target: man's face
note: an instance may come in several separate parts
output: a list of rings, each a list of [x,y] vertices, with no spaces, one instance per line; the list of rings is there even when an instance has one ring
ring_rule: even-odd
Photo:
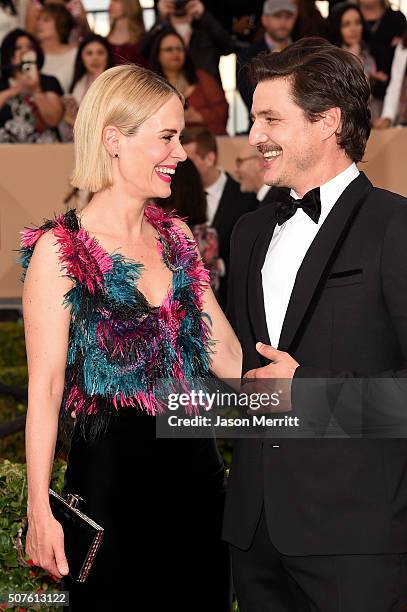
[[[261,82],[256,87],[253,98],[252,114],[253,124],[249,136],[250,145],[257,147],[263,157],[263,179],[265,184],[286,187],[290,187],[301,190],[301,184],[306,184],[313,169],[321,161],[322,153],[322,141],[319,121],[313,123],[308,120],[300,107],[291,99],[291,85],[289,80],[284,78],[278,78],[273,80]]]
[[[238,155],[235,160],[236,170],[236,174],[240,184],[240,189],[242,193],[251,192],[257,192],[262,182],[262,176],[263,172],[262,168],[263,162],[262,157],[256,148],[251,146],[248,144],[244,144],[239,150]]]
[[[189,143],[184,145],[183,147],[186,152],[188,157],[195,165],[200,175],[205,186],[208,173],[213,166],[213,154],[209,153],[202,158],[197,152],[197,144],[193,142]]]
[[[296,14],[286,11],[281,11],[272,15],[262,15],[262,24],[266,31],[273,40],[277,42],[284,42],[289,38],[293,29],[296,19]]]

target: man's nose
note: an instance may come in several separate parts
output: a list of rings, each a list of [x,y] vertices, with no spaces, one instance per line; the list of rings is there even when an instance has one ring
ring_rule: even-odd
[[[267,141],[267,136],[261,129],[258,123],[255,121],[252,126],[249,133],[249,144],[256,147],[260,144],[262,144]]]

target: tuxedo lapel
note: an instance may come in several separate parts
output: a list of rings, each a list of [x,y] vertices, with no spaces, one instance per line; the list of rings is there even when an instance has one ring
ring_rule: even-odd
[[[268,344],[270,344],[265,313],[261,271],[276,224],[274,207],[270,207],[270,214],[266,223],[261,226],[255,239],[250,259],[248,278],[248,298],[250,322],[256,342],[259,341]]]
[[[298,271],[281,332],[278,349],[292,353],[295,351],[302,330],[312,312],[325,278],[338,254],[354,220],[369,192],[374,187],[362,172],[344,191],[329,214],[308,250]]]

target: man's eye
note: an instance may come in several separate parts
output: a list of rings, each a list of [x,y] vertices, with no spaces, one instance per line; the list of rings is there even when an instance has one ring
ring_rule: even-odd
[[[163,136],[163,140],[164,139],[168,141],[171,141],[173,137],[173,135],[169,135],[167,136]]]

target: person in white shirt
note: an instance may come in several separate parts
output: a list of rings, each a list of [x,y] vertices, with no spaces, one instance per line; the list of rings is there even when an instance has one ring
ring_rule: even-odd
[[[386,91],[381,117],[375,120],[374,127],[380,129],[385,129],[392,126],[396,121],[398,117],[400,105],[400,99],[403,89],[407,90],[407,29],[402,41],[397,45],[394,56],[391,71],[390,81]],[[407,121],[407,116],[398,118],[403,122]]]
[[[76,24],[75,20],[69,11],[65,6],[58,4],[46,4],[42,9],[37,20],[36,31],[36,35],[40,43],[45,55],[44,72],[57,78],[64,92],[68,92],[73,78],[74,68],[77,51],[77,47],[68,43],[70,34]]]

